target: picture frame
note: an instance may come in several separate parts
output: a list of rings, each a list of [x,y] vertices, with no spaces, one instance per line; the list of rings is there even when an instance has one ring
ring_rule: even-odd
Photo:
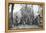
[[[9,32],[19,32],[30,31],[40,31],[45,30],[45,19],[44,21],[45,15],[45,3],[43,2],[34,2],[22,1],[13,1],[5,0],[5,29],[6,33]],[[28,4],[37,5],[41,5],[39,6],[43,8],[41,12],[40,17],[42,19],[39,19],[43,21],[40,21],[41,26],[40,24],[39,27],[41,28],[28,28],[16,29],[9,29],[8,25],[9,27],[9,22],[8,24],[9,20],[9,5],[12,4]],[[41,24],[41,23],[42,23],[43,24]]]

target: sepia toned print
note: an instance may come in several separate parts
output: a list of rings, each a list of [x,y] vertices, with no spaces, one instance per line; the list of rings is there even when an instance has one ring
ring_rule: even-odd
[[[8,19],[9,18],[8,24],[8,28],[9,30],[13,29],[11,30],[18,29],[27,29],[32,28],[39,29],[41,25],[42,26],[43,26],[43,22],[41,22],[41,17],[43,21],[42,15],[43,16],[42,12],[43,14],[43,7],[42,6],[33,4],[34,5],[30,4],[19,4],[9,3],[9,8],[8,6],[9,11],[9,15]]]

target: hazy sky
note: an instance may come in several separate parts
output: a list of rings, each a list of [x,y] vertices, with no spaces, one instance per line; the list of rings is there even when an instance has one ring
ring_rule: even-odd
[[[39,6],[37,5],[33,5],[34,17],[35,17],[39,15],[38,10],[39,10]]]
[[[23,7],[19,4],[15,4],[14,7],[13,13],[13,17],[15,17],[16,12],[17,14],[17,15],[20,19],[21,15],[22,17],[20,9]]]
[[[18,16],[21,16],[21,13],[20,8],[21,10],[22,6],[21,4],[15,4],[14,7],[13,13],[14,13],[18,12]],[[34,16],[36,16],[40,13],[38,13],[39,6],[37,5],[33,5],[33,8]],[[10,4],[9,9],[10,7],[9,12],[11,12],[11,8],[12,4],[11,6]],[[31,5],[28,5],[28,7],[31,7]],[[24,5],[24,4],[23,3],[23,5]]]
[[[13,13],[16,12],[20,12],[20,9],[23,7],[19,4],[15,4],[14,7]]]

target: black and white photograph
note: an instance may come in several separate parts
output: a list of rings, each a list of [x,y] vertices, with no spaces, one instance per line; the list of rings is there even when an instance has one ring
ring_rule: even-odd
[[[37,5],[33,4],[34,5],[30,4],[18,4],[10,3],[8,6],[9,14],[9,16],[8,19],[9,17],[8,22],[8,29],[23,29],[36,28],[37,29],[41,27],[39,26],[43,26],[43,21],[42,23],[43,19],[42,16],[43,18],[43,16],[42,12],[43,14],[42,10],[43,12],[43,7],[39,5],[35,4]]]

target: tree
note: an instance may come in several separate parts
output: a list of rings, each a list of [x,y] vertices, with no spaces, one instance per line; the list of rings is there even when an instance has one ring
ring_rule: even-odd
[[[25,8],[24,6],[20,9],[21,11],[22,17],[23,15],[23,20],[25,21],[26,19],[26,22],[22,22],[25,24],[27,23],[28,25],[28,23],[31,24],[33,23],[31,23],[34,16],[33,11],[31,7],[26,7],[29,5],[25,4]]]

